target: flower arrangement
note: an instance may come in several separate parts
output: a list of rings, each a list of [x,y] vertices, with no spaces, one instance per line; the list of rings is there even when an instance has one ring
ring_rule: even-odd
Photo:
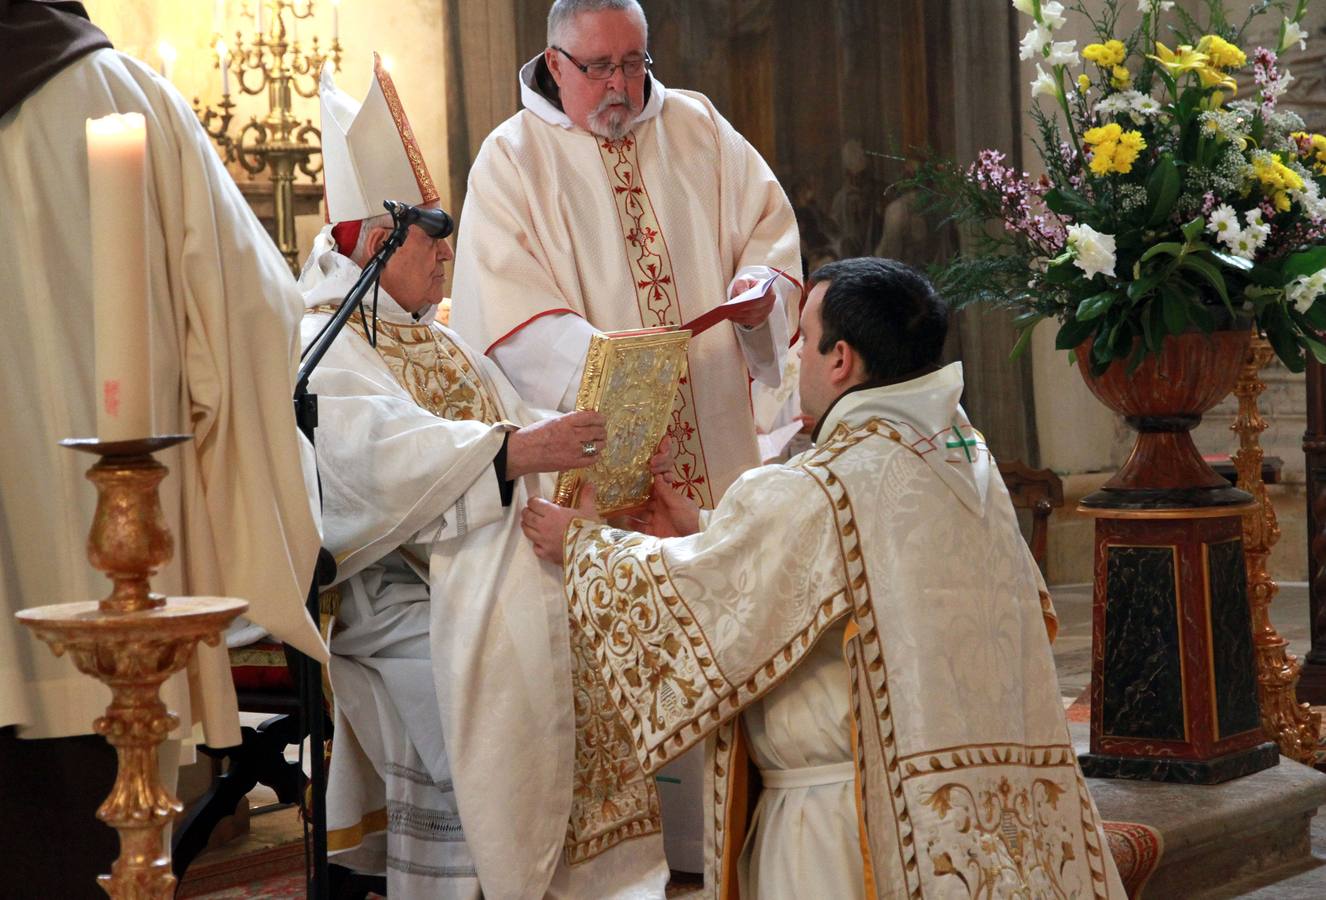
[[[1034,325],[1047,318],[1060,320],[1056,347],[1072,351],[1090,339],[1090,370],[1097,375],[1118,359],[1134,368],[1168,336],[1196,327],[1209,333],[1223,321],[1254,318],[1287,368],[1300,372],[1307,352],[1325,363],[1326,302],[1318,301],[1326,289],[1326,136],[1306,133],[1302,118],[1278,105],[1293,80],[1278,55],[1307,42],[1302,27],[1308,0],[1256,0],[1241,24],[1230,23],[1219,0],[1206,0],[1205,24],[1167,0],[1139,0],[1140,21],[1130,34],[1118,36],[1119,0],[1109,0],[1095,16],[1080,1],[1067,6],[1056,0],[1012,0],[1032,24],[1020,44],[1022,59],[1036,61],[1032,113],[1045,174],[1037,179],[1009,167],[999,151],[987,150],[968,168],[925,160],[912,182],[956,222],[997,227],[974,229],[972,248],[935,272],[939,288],[957,305],[979,300],[1014,309],[1021,334],[1013,353],[1024,350]],[[1249,23],[1274,6],[1282,15],[1277,47],[1240,48]],[[1078,52],[1076,40],[1059,40],[1071,11],[1088,21],[1097,39]]]

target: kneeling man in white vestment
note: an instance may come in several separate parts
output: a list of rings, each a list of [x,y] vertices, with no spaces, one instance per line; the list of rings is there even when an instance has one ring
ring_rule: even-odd
[[[339,609],[331,641],[336,724],[328,792],[329,845],[334,861],[361,872],[386,873],[391,897],[520,898],[544,896],[561,861],[571,804],[574,728],[567,614],[556,574],[540,563],[518,532],[518,514],[539,484],[531,475],[589,465],[606,438],[601,415],[585,412],[542,419],[526,408],[498,369],[434,319],[451,250],[445,240],[415,227],[384,269],[379,297],[338,336],[309,381],[320,402],[316,447],[320,472],[326,545],[337,556]],[[319,235],[299,281],[305,297],[304,342],[310,345],[391,231],[381,212],[384,199],[434,207],[438,199],[391,79],[379,65],[362,108],[323,75],[321,96],[329,226]]]
[[[989,449],[960,406],[962,364],[938,365],[948,322],[947,307],[920,273],[892,260],[864,258],[835,262],[816,271],[801,323],[805,340],[800,377],[803,410],[818,421],[812,448],[785,463],[751,470],[737,480],[710,514],[656,478],[647,535],[614,529],[579,511],[531,499],[522,521],[540,556],[562,567],[567,601],[611,697],[603,713],[617,716],[646,774],[708,737],[707,896],[774,900],[810,898],[1125,896],[1069,739],[1050,646],[1055,617]]]

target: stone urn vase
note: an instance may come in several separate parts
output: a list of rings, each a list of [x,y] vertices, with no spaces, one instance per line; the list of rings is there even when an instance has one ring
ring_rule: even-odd
[[[1089,369],[1090,341],[1077,348],[1078,365],[1091,392],[1139,433],[1130,457],[1113,478],[1080,502],[1078,509],[1095,520],[1090,751],[1079,758],[1087,776],[1215,784],[1277,764],[1278,750],[1261,731],[1241,517],[1254,506],[1251,495],[1233,487],[1204,462],[1189,433],[1205,413],[1234,389],[1251,339],[1250,322],[1236,319],[1210,334],[1195,331],[1166,337],[1159,353],[1147,357],[1130,373],[1127,361],[1116,361],[1098,377]]]
[[[1179,509],[1245,505],[1253,501],[1250,495],[1233,487],[1203,460],[1189,433],[1206,413],[1234,389],[1250,342],[1250,322],[1236,318],[1225,328],[1208,334],[1196,331],[1165,337],[1160,354],[1148,356],[1131,374],[1126,361],[1116,361],[1100,376],[1091,375],[1089,364],[1092,340],[1084,342],[1075,353],[1080,372],[1091,392],[1138,433],[1132,452],[1122,467],[1101,489],[1082,499],[1084,509]]]

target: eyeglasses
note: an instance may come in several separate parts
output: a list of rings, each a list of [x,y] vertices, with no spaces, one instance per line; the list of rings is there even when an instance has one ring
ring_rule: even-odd
[[[612,77],[616,69],[620,68],[626,78],[637,78],[643,75],[652,64],[652,59],[646,51],[642,57],[636,57],[624,60],[618,64],[607,62],[596,62],[585,65],[581,63],[565,50],[554,45],[550,48],[561,53],[578,69],[588,78],[592,80],[606,80]]]

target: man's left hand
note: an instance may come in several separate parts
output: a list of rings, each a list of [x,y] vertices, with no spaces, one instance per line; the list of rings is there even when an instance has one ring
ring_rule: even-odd
[[[521,516],[521,529],[534,545],[535,553],[540,559],[560,565],[563,561],[565,534],[572,520],[579,518],[593,521],[598,520],[593,485],[586,481],[581,490],[577,506],[572,508],[560,506],[538,497],[531,498]]]
[[[756,327],[762,324],[773,311],[776,299],[776,293],[771,285],[761,298],[750,306],[730,316],[730,320],[735,324],[747,327]],[[748,277],[742,277],[734,282],[729,295],[729,299],[737,296],[759,283],[759,279]]]

